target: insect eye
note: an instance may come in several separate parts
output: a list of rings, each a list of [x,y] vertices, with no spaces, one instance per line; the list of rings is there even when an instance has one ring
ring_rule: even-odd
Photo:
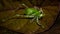
[[[38,19],[40,20],[44,18],[42,17],[40,18]]]
[[[40,12],[41,15],[43,12]]]

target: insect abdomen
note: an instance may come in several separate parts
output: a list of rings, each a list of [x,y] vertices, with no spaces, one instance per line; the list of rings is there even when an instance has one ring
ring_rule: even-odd
[[[25,11],[26,16],[27,15],[31,15],[34,14],[38,12],[38,10],[34,8],[27,8]]]

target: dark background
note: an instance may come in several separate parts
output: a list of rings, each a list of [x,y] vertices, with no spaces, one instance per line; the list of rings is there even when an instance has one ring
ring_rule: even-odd
[[[55,23],[47,30],[43,32],[37,34],[60,34],[60,11],[59,9],[59,14],[57,16],[55,22],[54,20]],[[0,34],[24,34],[22,33],[16,32],[8,29],[4,27],[1,27],[0,25]]]

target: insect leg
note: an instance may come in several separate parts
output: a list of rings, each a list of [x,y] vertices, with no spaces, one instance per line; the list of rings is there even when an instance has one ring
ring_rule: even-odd
[[[36,20],[37,20],[37,23],[35,23],[43,28],[45,27],[39,22],[38,16]]]
[[[4,22],[11,19],[20,18],[20,17],[27,18],[33,18],[34,16],[23,15],[18,14],[14,15],[12,17],[8,17],[4,19],[1,20]]]
[[[37,24],[37,25],[41,26],[41,22],[40,24],[39,21],[38,17],[36,18]]]
[[[27,8],[29,7],[27,6],[23,3],[22,5]]]
[[[17,14],[13,17],[20,17],[29,18],[33,18],[34,16],[33,15],[29,16],[31,15],[25,15]]]
[[[42,8],[41,7],[39,11],[40,12],[44,13],[43,12]]]
[[[37,18],[35,17],[29,22],[31,23]]]
[[[39,10],[39,8],[35,6],[34,7],[34,8]]]

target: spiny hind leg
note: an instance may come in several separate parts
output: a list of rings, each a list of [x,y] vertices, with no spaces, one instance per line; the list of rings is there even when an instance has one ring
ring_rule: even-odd
[[[23,15],[17,14],[10,17],[7,17],[7,18],[0,20],[3,22],[4,22],[13,18],[18,17],[16,18],[21,17],[31,18],[35,17],[33,16]]]
[[[29,18],[33,18],[34,16],[25,15],[17,14],[14,16],[19,17],[24,17]]]

